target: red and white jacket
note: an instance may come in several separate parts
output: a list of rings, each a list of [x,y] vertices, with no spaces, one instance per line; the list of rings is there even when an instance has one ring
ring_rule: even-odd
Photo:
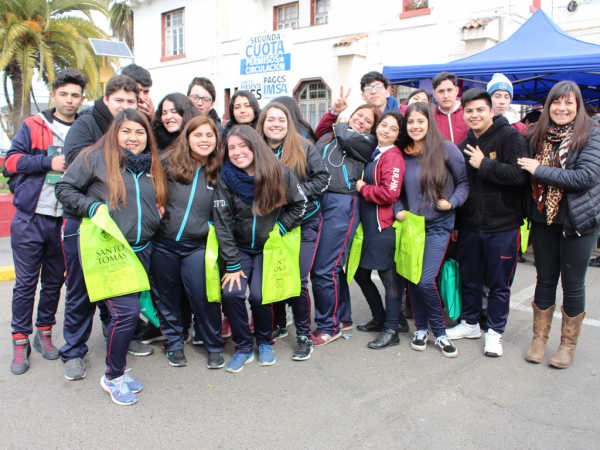
[[[361,187],[360,193],[365,200],[377,204],[377,218],[380,231],[392,225],[394,222],[393,204],[400,196],[405,170],[405,166],[404,157],[401,151],[395,145],[384,149],[376,161],[373,179],[374,185],[367,184]]]

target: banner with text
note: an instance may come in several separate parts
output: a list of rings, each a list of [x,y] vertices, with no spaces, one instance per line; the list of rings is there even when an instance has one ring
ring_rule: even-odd
[[[291,83],[291,57],[292,43],[284,33],[274,32],[267,34],[254,36],[244,41],[240,61],[240,90],[246,90],[252,92],[258,100],[261,108],[277,97],[285,95],[291,96],[293,87]]]

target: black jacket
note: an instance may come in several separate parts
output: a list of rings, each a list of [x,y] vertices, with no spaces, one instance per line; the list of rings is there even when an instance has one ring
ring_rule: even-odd
[[[563,199],[565,196],[568,207],[568,217],[571,219],[564,222],[565,234],[583,234],[590,230],[597,228],[600,224],[600,128],[593,125],[588,140],[584,148],[577,152],[569,152],[567,158],[565,169],[539,165],[534,173],[533,178],[551,186],[564,190]],[[569,230],[570,223],[574,226],[574,230]]]
[[[60,181],[56,183],[55,192],[65,211],[69,211],[73,217],[92,217],[102,203],[108,204],[109,196],[108,186],[107,169],[103,150],[90,153],[88,158],[82,157],[75,160],[67,169]],[[135,175],[129,169],[122,171],[122,177],[124,182],[127,205],[119,204],[119,209],[110,210],[111,216],[127,240],[134,250],[140,250],[147,244],[158,229],[160,224],[160,215],[156,205],[156,194],[149,174],[142,172]]]
[[[361,179],[364,169],[377,145],[377,139],[369,133],[362,133],[354,130],[346,123],[341,122],[334,126],[334,139],[328,143],[332,133],[327,133],[317,142],[316,147],[327,169],[331,175],[331,180],[328,192],[358,196],[359,194],[355,186],[356,180]]]
[[[212,219],[212,214],[214,207],[214,188],[207,185],[205,168],[199,168],[192,183],[185,185],[168,178],[168,197],[159,231],[160,236],[166,239],[176,241],[200,241],[205,239],[208,235],[209,226],[208,222]]]
[[[213,218],[219,243],[219,251],[225,262],[227,272],[238,272],[241,268],[241,257],[236,246],[251,249],[262,249],[276,223],[282,231],[290,231],[300,225],[306,212],[307,200],[298,180],[288,168],[282,165],[288,186],[288,201],[285,209],[280,207],[263,216],[254,216],[251,204],[244,203],[236,192],[230,189],[221,176],[219,176],[216,187]]]
[[[528,144],[520,132],[513,128],[504,116],[496,116],[490,128],[478,138],[469,129],[466,139],[459,144],[459,149],[463,152],[470,187],[468,199],[457,211],[459,224],[473,231],[481,233],[496,233],[515,229],[520,227],[526,214],[524,202],[525,186],[530,179],[529,174],[518,165],[517,159],[529,156]],[[485,156],[478,170],[469,163],[470,157],[464,151],[468,145],[480,148]]]
[[[304,218],[307,219],[317,213],[320,208],[320,204],[319,200],[328,189],[331,177],[314,145],[307,141],[301,141],[306,154],[306,173],[304,181],[300,181],[300,185],[308,201],[306,212]],[[272,149],[276,156],[281,157],[274,149]]]
[[[103,97],[100,97],[93,106],[83,111],[80,116],[71,127],[66,139],[63,152],[64,153],[67,167],[73,162],[81,150],[96,143],[107,131],[112,122],[113,118],[103,101]]]

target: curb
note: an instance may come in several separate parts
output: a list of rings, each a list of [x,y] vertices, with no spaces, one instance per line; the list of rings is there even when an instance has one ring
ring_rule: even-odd
[[[0,267],[0,281],[8,281],[15,280],[16,278],[15,270],[14,265],[12,266],[4,266]]]

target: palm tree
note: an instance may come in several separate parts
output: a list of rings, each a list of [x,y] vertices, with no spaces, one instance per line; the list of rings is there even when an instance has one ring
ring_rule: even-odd
[[[134,24],[133,19],[133,10],[124,3],[117,3],[115,0],[110,9],[111,16],[109,26],[113,33],[113,38],[117,38],[119,41],[124,42],[128,45],[129,49],[133,52],[134,39],[133,28]]]
[[[92,22],[91,11],[99,11],[108,17],[108,0],[1,0],[0,5],[0,68],[3,72],[4,95],[7,102],[10,116],[8,127],[3,126],[7,135],[12,138],[25,118],[31,114],[31,106],[30,93],[35,69],[49,89],[56,72],[73,66],[89,78],[89,83],[86,95],[92,99],[102,95],[98,67],[102,65],[102,58],[95,55],[87,38],[107,38],[106,34]],[[12,85],[12,105],[10,101],[7,83],[9,78]]]

